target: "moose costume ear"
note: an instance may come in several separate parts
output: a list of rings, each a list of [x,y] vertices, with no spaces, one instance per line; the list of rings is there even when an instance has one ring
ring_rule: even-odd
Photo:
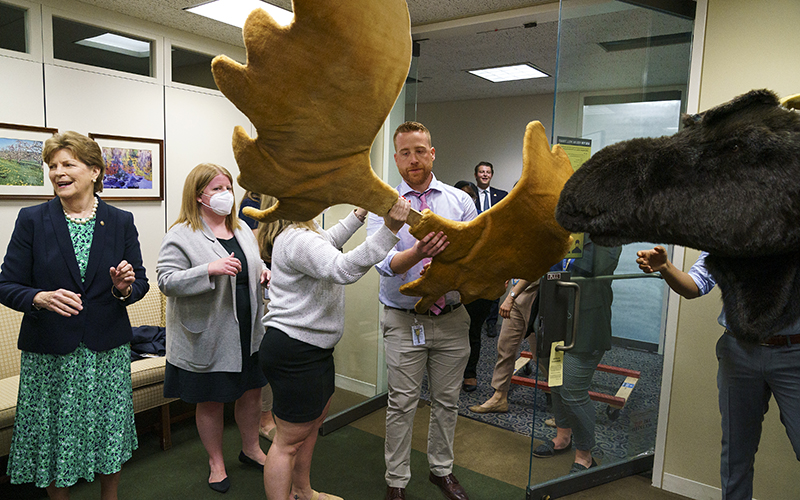
[[[795,94],[785,97],[780,100],[780,104],[784,107],[791,109],[800,109],[800,94]]]

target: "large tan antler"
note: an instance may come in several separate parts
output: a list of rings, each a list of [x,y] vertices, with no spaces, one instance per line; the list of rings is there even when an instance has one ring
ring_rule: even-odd
[[[233,151],[240,170],[239,184],[252,191],[274,196],[280,201],[269,210],[249,212],[251,216],[265,222],[278,219],[303,221],[312,219],[329,206],[345,203],[356,205],[378,214],[386,214],[397,198],[397,192],[377,177],[370,168],[369,153],[372,143],[394,104],[406,79],[411,57],[410,21],[405,0],[294,0],[294,20],[288,27],[280,27],[265,10],[257,9],[250,14],[243,29],[244,41],[247,52],[247,64],[243,66],[225,56],[216,57],[211,66],[218,87],[255,125],[258,135],[254,140],[239,126],[233,132]]]
[[[504,293],[506,280],[512,278],[537,280],[554,264],[563,258],[570,246],[571,235],[555,221],[554,215],[560,192],[573,170],[566,154],[558,144],[550,149],[544,128],[539,121],[528,123],[524,139],[522,176],[510,193],[499,203],[470,222],[456,222],[441,218],[428,210],[424,211],[421,222],[411,227],[411,233],[418,239],[432,231],[443,230],[451,243],[445,251],[433,259],[430,267],[422,278],[401,287],[400,292],[410,296],[422,296],[414,308],[419,312],[427,311],[436,300],[450,290],[459,290],[463,302],[468,303],[478,298],[495,299]]]
[[[344,203],[356,205],[378,214],[386,214],[398,197],[397,192],[374,175],[369,162],[369,149],[403,87],[410,61],[411,45],[409,18],[405,0],[294,0],[294,23],[280,28],[267,13],[259,9],[249,15],[243,31],[248,60],[245,67],[222,55],[215,58],[211,66],[219,89],[254,123],[259,136],[252,140],[240,126],[234,130],[233,151],[241,172],[237,182],[248,190],[277,197],[279,203],[265,211],[246,209],[246,214],[265,222],[280,219],[308,221],[330,206]],[[526,130],[522,177],[508,197],[470,223],[452,222],[428,212],[412,212],[408,220],[412,234],[419,238],[432,231],[444,231],[451,243],[445,252],[436,257],[424,277],[401,288],[402,293],[422,297],[415,308],[423,313],[446,291],[459,290],[465,303],[478,298],[495,299],[503,293],[505,280],[514,277],[537,280],[550,266],[562,258],[569,246],[569,234],[554,221],[554,210],[560,191],[572,171],[565,153],[557,146],[550,150],[542,125],[533,121]]]

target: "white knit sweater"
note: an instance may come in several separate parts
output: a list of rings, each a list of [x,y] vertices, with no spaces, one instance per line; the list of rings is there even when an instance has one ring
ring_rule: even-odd
[[[319,234],[310,230],[292,227],[285,230],[275,239],[272,254],[269,312],[263,318],[264,327],[274,327],[284,332],[290,337],[321,348],[333,348],[342,336],[344,328],[345,284],[353,283],[369,271],[372,266],[382,260],[400,239],[384,226],[354,249],[344,254],[340,249],[362,224],[352,212],[327,231],[319,230]]]

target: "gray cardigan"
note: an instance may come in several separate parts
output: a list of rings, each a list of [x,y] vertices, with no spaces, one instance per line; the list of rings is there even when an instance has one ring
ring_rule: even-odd
[[[240,335],[235,303],[235,276],[208,276],[208,264],[229,254],[204,222],[203,231],[194,231],[186,224],[175,225],[168,231],[162,242],[156,269],[159,289],[167,296],[166,321],[166,358],[172,365],[193,372],[239,372],[242,368]],[[235,231],[235,237],[245,254],[249,273],[251,320],[252,327],[250,354],[258,351],[265,329],[261,322],[263,307],[260,279],[264,267],[254,235],[248,227],[244,226]]]
[[[269,311],[262,321],[266,326],[277,328],[292,338],[322,348],[332,348],[341,339],[344,329],[345,295],[344,285],[355,282],[370,270],[373,265],[381,261],[400,239],[387,228],[383,226],[354,249],[342,254],[341,248],[362,224],[352,212],[327,231],[315,232],[290,226],[275,238],[272,256]]]

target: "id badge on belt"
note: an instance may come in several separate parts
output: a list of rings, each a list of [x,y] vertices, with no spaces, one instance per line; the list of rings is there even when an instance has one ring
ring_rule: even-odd
[[[424,329],[423,325],[418,323],[417,318],[414,318],[415,323],[411,326],[412,340],[413,345],[416,346],[425,345],[425,338]]]

